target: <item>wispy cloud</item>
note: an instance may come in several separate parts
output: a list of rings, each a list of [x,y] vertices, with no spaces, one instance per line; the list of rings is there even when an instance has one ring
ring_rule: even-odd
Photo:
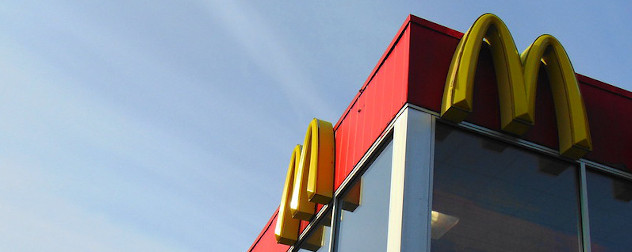
[[[0,220],[3,224],[0,228],[0,250],[7,251],[184,251],[173,244],[147,236],[145,231],[136,229],[120,223],[97,211],[92,211],[67,200],[64,196],[58,195],[58,187],[49,176],[38,172],[42,168],[33,163],[3,158],[0,164],[0,205]]]
[[[269,26],[267,20],[257,11],[247,4],[239,1],[212,1],[205,1],[207,9],[213,17],[221,22],[225,31],[232,35],[234,41],[240,44],[248,53],[253,61],[273,78],[277,80],[274,84],[283,92],[284,96],[295,108],[306,107],[311,111],[323,114],[338,114],[324,95],[319,93],[312,82],[304,73],[305,69],[291,55],[285,48],[286,44],[293,42],[291,38],[284,37]],[[295,109],[296,113],[300,113]]]

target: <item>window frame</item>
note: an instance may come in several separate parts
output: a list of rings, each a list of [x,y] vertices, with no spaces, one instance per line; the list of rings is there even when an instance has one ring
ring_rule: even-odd
[[[416,124],[413,122],[421,116],[429,116],[430,120],[427,129],[432,135],[431,143],[426,153],[430,154],[429,160],[425,160],[424,171],[430,174],[427,186],[417,186],[429,189],[427,216],[416,221],[423,224],[417,227],[418,230],[407,229],[400,224],[396,225],[392,224],[391,212],[389,212],[388,251],[407,251],[406,243],[415,244],[404,237],[412,232],[423,233],[425,229],[427,239],[416,239],[420,240],[427,240],[427,244],[416,244],[427,248],[426,251],[430,251],[430,213],[432,205],[432,197],[434,161],[434,141],[436,123],[446,124],[460,130],[464,130],[485,137],[500,141],[509,145],[577,165],[579,173],[578,184],[580,211],[581,248],[586,252],[591,252],[590,224],[587,193],[589,189],[586,182],[587,171],[599,172],[605,175],[622,179],[632,182],[632,173],[583,158],[576,160],[569,159],[560,155],[558,151],[508,134],[490,129],[464,121],[455,123],[441,119],[439,113],[414,105],[406,103],[389,124],[378,139],[371,146],[335,192],[333,200],[328,204],[323,206],[314,218],[302,232],[296,244],[290,247],[287,251],[298,251],[300,246],[322,220],[328,211],[332,212],[329,251],[336,251],[336,244],[338,240],[339,223],[335,220],[339,219],[340,205],[339,200],[355,181],[359,179],[376,157],[389,142],[393,140],[393,160],[395,166],[395,157],[406,160],[401,168],[410,171],[420,168],[412,166],[408,169],[406,162],[409,157],[406,153],[418,151],[419,146],[415,146],[411,149],[406,148],[402,153],[396,153],[397,145],[405,144],[409,140],[419,138],[419,132],[404,130],[403,142],[397,135],[398,128],[413,129]],[[397,176],[394,165],[391,181],[391,211],[394,197],[407,201],[405,192],[393,192],[393,176]],[[399,238],[397,242],[391,240]],[[398,242],[398,246],[391,245]],[[415,115],[409,118],[411,114]],[[405,209],[399,209],[405,212]]]

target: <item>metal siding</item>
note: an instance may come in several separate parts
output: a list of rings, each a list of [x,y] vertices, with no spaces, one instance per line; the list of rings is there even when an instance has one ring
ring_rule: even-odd
[[[299,235],[303,232],[308,225],[309,223],[309,221],[307,221],[301,220],[300,222],[299,231],[300,229]]]
[[[275,237],[274,232],[276,225],[278,210],[278,208],[268,222],[264,227],[264,228],[257,238],[248,251],[251,252],[286,252],[289,248],[289,246],[281,244],[277,244]]]
[[[527,133],[523,138],[527,139],[538,144],[551,147],[552,149],[559,150],[559,142],[557,125],[553,97],[547,75],[546,71],[542,65],[539,72],[539,76],[536,93],[535,124]]]
[[[334,172],[335,178],[335,182],[334,184],[335,188],[338,188],[340,184],[344,179],[343,177],[344,171],[340,169],[346,162],[346,155],[340,154],[341,150],[341,146],[347,146],[348,138],[350,134],[347,133],[348,125],[341,125],[334,131],[335,137],[335,155],[336,163]]]
[[[406,101],[408,68],[408,50],[410,37],[407,20],[387,50],[360,92],[356,96],[334,128],[335,140],[335,169],[334,173],[335,181],[334,185],[337,189],[353,168],[383,131]],[[276,212],[270,221],[252,246],[249,251],[287,251],[288,246],[277,244],[274,235],[274,225],[276,225]],[[307,221],[302,221],[300,230],[304,230],[307,225]]]
[[[337,189],[353,168],[388,125],[403,105],[407,102],[436,112],[440,110],[446,75],[456,46],[463,34],[459,32],[414,16],[409,16],[359,92],[354,98],[335,126],[335,185]],[[627,91],[578,74],[579,84],[587,111],[594,150],[585,157],[593,161],[622,169],[632,170],[632,103],[632,93]],[[481,52],[475,85],[474,112],[465,120],[493,130],[499,130],[498,96],[493,65],[488,52]],[[539,100],[536,106],[536,125],[522,138],[557,150],[557,131],[555,121],[553,104],[546,77],[541,69],[539,78],[537,95]],[[249,251],[286,251],[288,246],[277,244],[274,237],[276,211]]]
[[[338,187],[375,141],[382,133],[406,101],[408,66],[409,29],[403,29],[401,34],[396,41],[370,79],[360,92],[335,129],[336,135],[336,167],[335,186]]]
[[[462,35],[457,32],[449,30],[459,36],[450,35],[440,31],[449,29],[421,19],[417,17],[417,22],[411,23],[410,70],[409,77],[408,98],[408,102],[435,111],[439,111],[440,109],[443,92],[447,74],[454,51]]]
[[[601,88],[595,84],[607,85],[587,78],[580,78],[580,86],[584,99],[593,142],[593,151],[586,156],[587,159],[621,169],[632,170],[632,129],[632,117],[632,99],[623,95],[617,94],[607,89]],[[593,82],[589,85],[587,82]]]
[[[593,151],[585,157],[590,160],[617,168],[632,171],[632,131],[628,130],[632,127],[632,93],[582,75],[577,74],[579,85],[587,112],[593,143]],[[439,113],[447,73],[453,53],[462,33],[413,16],[411,28],[410,68],[408,102]],[[477,67],[473,111],[466,119],[466,121],[500,132],[498,97],[494,68],[488,48],[483,47]],[[545,70],[541,69],[539,75],[536,109],[536,122],[527,134],[520,138],[554,149],[558,149],[558,138],[554,104]]]

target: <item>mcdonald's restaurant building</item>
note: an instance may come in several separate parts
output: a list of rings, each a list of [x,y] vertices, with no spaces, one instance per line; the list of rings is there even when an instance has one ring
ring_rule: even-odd
[[[409,16],[358,93],[336,123],[315,119],[309,124],[303,144],[288,151],[289,165],[280,204],[253,243],[248,251],[578,251],[632,251],[632,93],[574,72],[564,48],[552,35],[539,36],[523,53],[519,53],[508,29],[499,17],[486,13],[464,34],[414,16]]]

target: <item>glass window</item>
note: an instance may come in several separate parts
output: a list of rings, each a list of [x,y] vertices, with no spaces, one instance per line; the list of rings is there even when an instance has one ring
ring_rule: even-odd
[[[431,233],[431,250],[439,251],[580,251],[578,174],[578,169],[570,164],[521,149],[504,143],[466,132],[441,124],[437,124],[436,134]]]
[[[588,207],[590,226],[591,247],[593,252],[612,251],[629,251],[632,247],[632,235],[631,231],[632,223],[632,182],[621,179],[607,176],[599,173],[588,171],[587,176]]]
[[[310,251],[321,252],[325,252],[329,251],[330,237],[331,227],[331,211],[328,211],[319,223],[317,228],[312,231],[307,238],[301,245],[299,251],[304,252]]]
[[[370,165],[362,176],[360,180],[351,186],[351,187],[341,199],[340,203],[342,211],[339,216],[339,230],[338,235],[337,251],[386,251],[388,224],[388,217],[392,160],[392,142],[387,145]]]

